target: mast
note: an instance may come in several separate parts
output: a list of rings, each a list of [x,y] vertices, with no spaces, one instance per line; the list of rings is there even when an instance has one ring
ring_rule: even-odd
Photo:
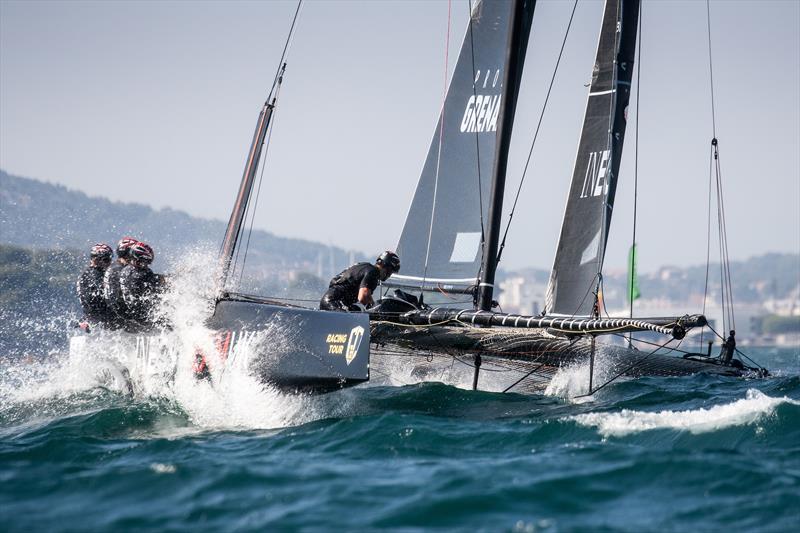
[[[224,291],[238,240],[244,220],[246,209],[251,195],[262,150],[268,129],[271,120],[286,67],[284,62],[278,75],[276,90],[271,100],[267,99],[260,112],[247,159],[239,189],[220,252],[219,263],[220,272],[218,294]]]
[[[482,263],[479,290],[478,309],[485,311],[491,310],[496,269],[503,202],[508,155],[519,88],[527,47],[535,4],[535,0],[513,0],[513,5],[510,24],[510,29],[506,51],[506,68],[503,78],[503,94],[498,127],[498,147],[495,153],[490,198],[487,235]]]

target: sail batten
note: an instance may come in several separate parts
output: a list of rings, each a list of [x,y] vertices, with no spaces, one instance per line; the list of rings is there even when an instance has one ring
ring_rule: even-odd
[[[633,67],[639,8],[639,0],[606,0],[597,51],[581,134],[558,246],[545,300],[545,312],[552,315],[583,316],[598,315],[602,268],[613,209],[617,178],[622,152]]]

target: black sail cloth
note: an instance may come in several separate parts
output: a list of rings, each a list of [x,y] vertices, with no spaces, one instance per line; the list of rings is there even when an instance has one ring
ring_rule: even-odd
[[[498,122],[503,95],[503,76],[513,3],[508,0],[485,0],[474,3],[471,23],[468,27],[424,166],[397,249],[403,263],[403,273],[392,276],[388,284],[422,288],[441,287],[449,290],[474,286],[478,282],[484,237],[484,222],[488,215],[490,186],[498,134]]]
[[[545,312],[549,315],[588,316],[594,314],[595,305],[612,213],[618,172],[622,153],[634,60],[639,6],[639,0],[607,0],[583,126],[558,247],[545,301]]]

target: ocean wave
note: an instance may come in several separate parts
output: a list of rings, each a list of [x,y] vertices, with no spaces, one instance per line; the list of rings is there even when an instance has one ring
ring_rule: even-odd
[[[615,413],[590,413],[575,415],[568,418],[583,426],[594,427],[604,436],[621,436],[658,429],[668,429],[680,431],[688,431],[695,434],[714,431],[729,427],[756,423],[773,414],[778,406],[782,404],[800,405],[800,401],[785,397],[773,398],[755,389],[748,389],[745,398],[729,403],[708,408],[702,408],[680,411],[667,410],[656,412],[638,411],[625,409]]]

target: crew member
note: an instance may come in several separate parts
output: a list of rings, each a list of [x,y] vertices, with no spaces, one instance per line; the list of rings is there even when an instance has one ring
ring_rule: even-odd
[[[138,242],[130,247],[128,263],[121,271],[119,279],[120,290],[126,311],[126,329],[137,331],[144,330],[156,326],[158,297],[163,284],[163,277],[156,274],[149,268],[154,258],[153,249],[146,243]]]
[[[80,327],[86,330],[95,325],[107,325],[113,316],[105,301],[103,282],[105,273],[111,263],[113,254],[111,247],[106,244],[95,244],[90,251],[90,263],[81,275],[76,285],[78,294],[83,311],[83,318],[80,323]]]
[[[377,259],[374,265],[367,262],[358,263],[346,269],[332,279],[326,292],[320,300],[320,309],[335,311],[361,311],[356,305],[356,301],[367,307],[374,305],[372,294],[380,281],[385,281],[394,273],[400,272],[400,259],[396,253],[389,251],[385,251]]]
[[[735,353],[736,349],[735,330],[730,330],[728,338],[724,342],[721,349],[720,358],[727,364],[731,363],[732,358]]]
[[[116,248],[117,260],[106,270],[103,282],[104,297],[111,314],[110,326],[115,329],[123,327],[127,313],[124,301],[122,297],[119,280],[121,271],[129,263],[129,248],[139,241],[131,237],[123,237],[118,243]]]

